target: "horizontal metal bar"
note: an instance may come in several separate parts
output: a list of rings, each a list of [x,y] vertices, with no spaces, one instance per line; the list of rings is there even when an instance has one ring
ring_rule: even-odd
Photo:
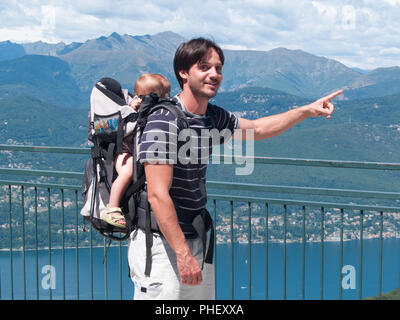
[[[343,209],[358,210],[375,211],[392,212],[400,212],[400,207],[371,206],[356,204],[357,205],[352,205],[341,203],[322,202],[306,201],[296,200],[280,199],[276,199],[257,197],[225,196],[227,195],[208,194],[208,199],[211,199],[227,201],[248,202],[257,202],[273,204],[284,204],[296,206],[306,206],[315,207],[334,208]]]
[[[343,168],[373,169],[378,170],[400,170],[400,163],[390,163],[368,162],[351,161],[331,160],[307,159],[284,158],[266,157],[255,157],[237,156],[233,157],[228,155],[222,155],[212,154],[212,161],[220,161],[230,163],[234,163],[240,161],[239,163],[243,163],[246,161],[253,161],[257,164],[268,164],[291,165],[299,166],[320,167]]]
[[[47,188],[54,189],[62,189],[79,190],[83,187],[79,185],[68,185],[58,184],[38,183],[24,182],[18,181],[4,180],[0,180],[0,185],[22,186],[29,187]]]
[[[213,181],[207,181],[207,187],[209,188],[247,191],[264,192],[275,192],[280,193],[301,194],[314,195],[337,196],[368,198],[391,199],[400,199],[400,193],[396,192],[367,191],[363,190],[338,189],[318,188],[290,186],[266,185],[256,184],[236,183],[232,183]]]
[[[90,154],[90,148],[80,148],[64,147],[60,147],[38,146],[28,146],[12,145],[8,145],[0,144],[0,151],[4,150],[7,151],[13,151],[34,152],[54,153],[75,154]]]
[[[290,186],[264,185],[258,184],[232,183],[213,181],[208,181],[206,186],[210,188],[261,192],[269,192],[314,195],[337,196],[384,199],[400,199],[400,193],[394,192],[368,191],[360,190],[338,189],[317,188]],[[79,172],[50,171],[44,170],[16,169],[14,168],[0,168],[0,174],[40,176],[64,178],[83,179],[83,173]]]
[[[368,162],[352,161],[330,160],[308,159],[283,158],[269,157],[257,157],[235,156],[233,159],[232,156],[213,154],[212,157],[212,161],[219,161],[231,163],[234,161],[238,161],[242,162],[247,161],[253,161],[257,164],[271,164],[288,165],[318,167],[347,168],[369,169],[382,170],[400,170],[400,163],[390,163]],[[15,151],[36,152],[55,153],[78,154],[83,154],[90,155],[90,148],[57,147],[39,146],[28,146],[8,145],[0,144],[0,151]]]
[[[83,177],[83,171],[82,173],[76,172],[56,171],[42,170],[24,169],[8,168],[0,168],[0,174],[20,175],[29,176],[37,176],[54,177],[67,178],[82,179]]]
[[[227,201],[250,202],[258,202],[274,204],[284,204],[298,206],[307,206],[318,207],[335,208],[355,210],[383,211],[392,212],[400,212],[400,207],[371,206],[363,205],[352,205],[341,203],[322,202],[308,201],[294,200],[284,199],[274,199],[262,197],[248,197],[212,194],[208,194],[208,199],[223,200]],[[44,188],[57,189],[63,189],[80,190],[82,186],[76,185],[48,184],[44,183],[32,183],[26,182],[12,181],[0,180],[0,185],[7,185],[20,186]]]
[[[317,188],[290,186],[264,185],[258,184],[230,183],[214,181],[207,181],[207,188],[222,189],[262,192],[269,192],[314,195],[339,196],[365,198],[388,199],[400,199],[400,193],[394,192],[369,191],[361,190],[337,189]],[[0,168],[0,174],[22,175],[27,176],[40,176],[64,178],[83,179],[83,172],[68,172],[60,171],[38,170],[25,169],[7,168]]]

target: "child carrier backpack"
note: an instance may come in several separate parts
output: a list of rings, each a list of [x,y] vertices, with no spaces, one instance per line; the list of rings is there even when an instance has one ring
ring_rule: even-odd
[[[90,158],[86,163],[82,185],[83,207],[80,213],[101,235],[111,240],[123,241],[127,239],[138,223],[138,212],[141,203],[146,210],[149,206],[146,192],[144,192],[146,183],[143,165],[138,161],[139,141],[147,122],[148,115],[159,109],[165,109],[173,113],[177,120],[178,129],[188,128],[186,117],[180,107],[171,99],[160,99],[155,93],[143,98],[137,112],[128,105],[129,93],[122,88],[116,80],[109,78],[103,78],[93,87],[90,99],[89,126],[88,138],[93,144]],[[124,228],[114,226],[102,220],[101,216],[109,201],[111,186],[117,175],[115,168],[115,159],[117,155],[122,153],[122,139],[127,136],[132,137],[130,141],[133,152],[133,173],[132,182],[123,195],[120,204],[126,223]],[[146,216],[142,223],[147,230],[156,230],[155,217]]]
[[[90,98],[89,125],[88,139],[94,144],[91,150],[91,158],[87,161],[82,186],[84,205],[80,214],[97,230],[105,237],[115,240],[126,240],[135,226],[137,206],[137,193],[142,190],[145,184],[144,171],[141,164],[137,162],[138,158],[137,153],[139,141],[147,122],[147,117],[153,112],[161,108],[169,110],[176,116],[178,128],[188,127],[186,118],[182,110],[169,99],[160,99],[154,93],[144,98],[137,112],[128,105],[129,93],[121,87],[117,80],[110,78],[103,78],[93,87]],[[120,202],[122,211],[126,220],[126,228],[116,227],[111,225],[101,219],[101,215],[109,201],[111,186],[117,175],[115,168],[115,157],[122,152],[122,139],[128,135],[132,137],[132,146],[134,161],[132,183],[127,189]]]

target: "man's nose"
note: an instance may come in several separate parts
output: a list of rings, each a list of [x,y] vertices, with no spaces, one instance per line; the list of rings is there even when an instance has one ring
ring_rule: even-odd
[[[216,67],[212,67],[211,69],[210,67],[210,77],[215,77],[213,78],[219,77],[222,75],[217,71]]]

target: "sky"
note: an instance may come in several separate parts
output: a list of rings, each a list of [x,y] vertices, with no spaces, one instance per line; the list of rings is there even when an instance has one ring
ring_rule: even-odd
[[[400,0],[261,0],[192,0],[188,1],[174,0],[149,0],[145,1],[127,0],[71,0],[67,1],[47,0],[0,0],[0,41],[8,40],[19,43],[41,41],[53,43],[61,41],[67,43],[85,41],[114,33],[134,35],[154,34],[165,31],[173,31],[188,39],[199,36],[212,38],[222,47],[228,49],[245,49],[266,51],[279,47],[302,50],[317,55],[337,60],[350,67],[370,69],[400,65]]]

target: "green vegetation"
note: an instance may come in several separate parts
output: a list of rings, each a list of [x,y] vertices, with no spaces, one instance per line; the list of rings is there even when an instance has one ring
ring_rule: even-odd
[[[60,107],[56,105],[44,102],[39,99],[20,94],[0,101],[0,110],[2,117],[0,120],[0,141],[9,144],[44,145],[55,146],[79,146],[85,143],[87,139],[87,119],[88,109],[73,109]]]
[[[396,289],[388,293],[383,293],[381,297],[380,298],[379,294],[375,296],[368,298],[364,299],[367,300],[399,300],[399,289]]]
[[[86,96],[82,95],[78,86],[72,77],[69,64],[56,57],[37,55],[28,55],[14,60],[4,61],[0,61],[0,97],[4,99],[18,95],[24,95],[34,97],[46,103],[51,103],[59,106],[76,108],[85,105]]]

